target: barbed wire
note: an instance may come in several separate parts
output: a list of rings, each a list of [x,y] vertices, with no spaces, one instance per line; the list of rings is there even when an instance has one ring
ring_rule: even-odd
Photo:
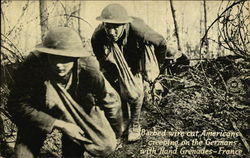
[[[250,25],[249,20],[250,16],[249,12],[250,8],[249,3],[245,3],[248,1],[246,0],[239,0],[235,1],[227,1],[226,8],[227,9],[222,10],[222,3],[226,3],[222,0],[219,10],[217,18],[213,21],[205,32],[205,33],[201,40],[200,50],[200,54],[202,54],[202,50],[205,46],[204,44],[207,36],[210,32],[210,30],[217,22],[218,26],[218,29],[219,35],[218,39],[211,41],[217,41],[216,43],[235,54],[240,56],[244,58],[250,58],[250,52],[249,47],[250,41],[249,37],[250,33],[249,26]]]
[[[249,20],[250,17],[249,10],[250,9],[249,5],[247,6],[246,0],[242,1],[240,1],[240,3],[234,7],[230,8],[218,21],[219,25],[219,36],[220,36],[222,40],[220,41],[222,45],[226,45],[228,49],[236,54],[245,58],[250,58],[250,52],[249,47],[246,46],[250,44],[249,35],[250,31]],[[231,3],[230,1],[227,3]]]

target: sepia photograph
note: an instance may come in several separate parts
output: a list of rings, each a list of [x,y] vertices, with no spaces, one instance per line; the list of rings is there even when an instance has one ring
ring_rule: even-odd
[[[1,39],[0,132],[0,158],[158,158],[250,158],[250,0],[120,0],[99,0],[1,0]]]

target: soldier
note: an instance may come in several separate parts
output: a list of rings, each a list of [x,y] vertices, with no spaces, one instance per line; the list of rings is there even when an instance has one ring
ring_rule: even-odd
[[[147,25],[145,24],[143,20],[136,17],[130,17],[124,7],[118,4],[110,4],[103,9],[101,15],[96,18],[98,20],[102,22],[96,29],[92,37],[91,41],[94,53],[99,61],[101,69],[105,76],[111,84],[120,94],[123,104],[123,111],[125,119],[130,119],[128,131],[128,141],[132,142],[138,140],[140,137],[140,132],[141,128],[139,123],[140,115],[144,97],[143,86],[146,82],[153,82],[155,78],[159,75],[159,68],[164,62],[166,50],[166,43],[164,38],[158,33],[153,30]],[[124,105],[128,105],[127,109],[126,109]]]
[[[18,69],[15,76],[15,83],[11,91],[8,102],[8,110],[12,117],[18,128],[17,142],[15,148],[15,157],[22,158],[38,157],[39,153],[47,134],[51,133],[54,129],[58,129],[63,133],[62,140],[63,157],[82,157],[84,151],[88,151],[91,155],[104,156],[115,150],[116,142],[114,130],[118,138],[121,134],[121,127],[122,120],[121,105],[119,96],[106,80],[99,69],[99,64],[95,57],[91,56],[89,52],[82,47],[82,43],[77,33],[69,28],[65,27],[56,27],[48,32],[43,41],[43,43],[37,46],[35,51],[30,54]]]

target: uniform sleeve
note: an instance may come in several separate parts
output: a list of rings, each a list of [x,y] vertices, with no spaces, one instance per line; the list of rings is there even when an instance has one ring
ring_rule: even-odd
[[[93,94],[96,96],[97,101],[96,101],[98,106],[99,104],[103,109],[107,118],[113,129],[116,134],[117,137],[121,136],[122,132],[122,117],[121,102],[120,98],[118,94],[105,78],[101,72],[97,69],[89,69],[88,72],[89,80],[92,81],[91,85]]]
[[[13,86],[11,89],[10,95],[8,99],[7,108],[12,117],[13,121],[16,123],[19,128],[22,127],[28,126],[29,127],[35,127],[39,129],[43,132],[48,133],[52,131],[53,125],[55,119],[38,108],[42,106],[43,105],[38,105],[39,103],[35,101],[35,98],[40,96],[36,96],[36,92],[40,90],[41,89],[36,89],[40,86],[37,85],[40,79],[39,74],[42,74],[39,72],[35,72],[35,71],[38,67],[38,63],[39,63],[35,58],[34,56],[29,56],[22,64],[17,70],[14,77],[15,77],[15,81]]]
[[[167,50],[167,48],[166,41],[162,35],[155,31],[145,23],[142,19],[134,17],[133,17],[134,19],[132,23],[131,24],[132,29],[138,37],[143,38],[141,39],[145,42],[148,42],[153,44],[155,48],[155,54],[159,63],[159,65],[162,65],[164,62]]]

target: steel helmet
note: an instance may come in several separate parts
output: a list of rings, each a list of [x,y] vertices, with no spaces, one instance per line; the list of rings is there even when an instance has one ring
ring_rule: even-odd
[[[96,18],[96,20],[97,20],[108,23],[122,24],[131,22],[132,20],[132,18],[128,16],[128,14],[125,8],[119,4],[111,4],[107,6],[102,10],[102,11],[101,15]]]
[[[87,49],[83,48],[83,46],[79,35],[75,31],[70,28],[66,27],[56,27],[48,31],[44,38],[42,43],[36,46],[36,50],[37,50],[44,53],[56,55],[71,57],[83,57],[90,56],[91,54]]]

